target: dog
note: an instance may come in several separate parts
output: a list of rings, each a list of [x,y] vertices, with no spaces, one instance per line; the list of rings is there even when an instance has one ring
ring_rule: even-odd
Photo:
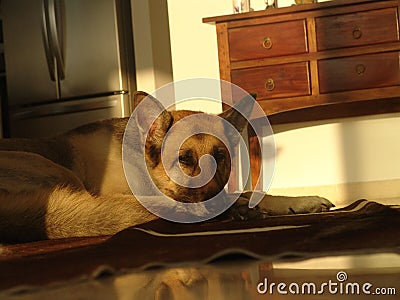
[[[125,176],[122,158],[122,148],[125,130],[130,118],[118,118],[100,121],[88,124],[51,138],[29,139],[12,138],[0,140],[0,242],[26,242],[47,239],[86,236],[111,235],[129,227],[149,222],[159,217],[143,207],[133,194]],[[229,136],[229,132],[211,116],[204,114],[204,123],[227,138],[229,146],[211,134],[196,134],[186,139],[180,147],[178,157],[168,166],[162,163],[161,154],[163,142],[173,138],[168,135],[171,128],[183,118],[201,113],[187,110],[167,111],[158,100],[143,92],[136,92],[135,103],[139,103],[144,99],[151,99],[143,110],[135,115],[133,123],[133,135],[128,143],[130,147],[129,154],[133,165],[134,177],[133,184],[140,195],[147,195],[153,184],[165,195],[182,203],[200,203],[221,192],[227,183],[231,166],[228,148],[237,145],[237,139]],[[316,212],[328,210],[333,206],[328,200],[319,197],[281,198],[266,196],[255,209],[249,209],[247,206],[248,194],[242,197],[223,215],[240,219],[261,218],[271,214]],[[201,173],[200,158],[205,155],[212,156],[216,164],[215,174],[208,183],[200,187],[192,188],[184,186],[169,178],[168,168],[179,167],[188,178],[195,177]],[[247,127],[246,118],[238,112],[239,105],[249,116],[253,105],[245,98],[235,106],[221,113],[218,117],[229,122],[239,133]],[[143,159],[144,154],[145,166],[135,165],[136,157]],[[145,126],[149,128],[147,138],[143,132]],[[143,179],[145,173],[150,175],[150,179]]]

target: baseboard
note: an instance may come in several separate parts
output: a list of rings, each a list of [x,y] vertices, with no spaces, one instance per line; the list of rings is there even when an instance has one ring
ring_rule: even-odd
[[[347,205],[359,199],[366,199],[376,201],[387,204],[400,204],[400,179],[392,179],[392,180],[361,182],[339,184],[334,185],[301,187],[281,188],[273,188],[268,191],[269,194],[274,195],[293,196],[312,195],[316,195],[327,198],[337,206],[342,206]]]

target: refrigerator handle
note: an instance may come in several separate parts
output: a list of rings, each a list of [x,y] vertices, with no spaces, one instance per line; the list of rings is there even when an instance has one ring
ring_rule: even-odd
[[[42,5],[42,35],[45,52],[50,79],[53,81],[56,81],[55,74],[55,58],[51,50],[50,44],[49,29],[48,6],[48,2],[47,0],[43,0]]]
[[[106,99],[103,100],[92,102],[72,101],[71,103],[67,103],[54,105],[47,105],[20,109],[12,110],[10,115],[12,120],[19,120],[39,118],[49,116],[53,116],[62,114],[77,113],[94,110],[115,108],[121,101],[114,99]]]
[[[56,63],[56,74],[59,81],[65,78],[64,46],[65,46],[64,32],[65,8],[64,0],[44,0],[47,5],[47,15],[49,28],[48,32],[50,45],[50,49],[52,50]]]

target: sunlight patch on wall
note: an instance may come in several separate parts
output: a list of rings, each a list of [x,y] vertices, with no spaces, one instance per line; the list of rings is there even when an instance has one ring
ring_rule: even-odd
[[[342,119],[329,122],[289,124],[276,126],[274,128],[277,149],[275,174],[272,184],[272,188],[281,188],[332,185],[343,183],[385,180],[400,178],[400,165],[398,161],[398,153],[400,153],[400,137],[396,128],[400,128],[400,113],[376,116],[372,116],[348,119]]]

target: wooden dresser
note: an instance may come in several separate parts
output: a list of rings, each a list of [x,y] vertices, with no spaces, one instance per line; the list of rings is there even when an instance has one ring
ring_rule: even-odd
[[[205,18],[203,22],[216,24],[217,33],[220,71],[221,79],[234,83],[249,92],[257,93],[259,103],[268,115],[308,107],[364,101],[363,105],[339,105],[325,110],[320,108],[313,112],[313,117],[307,116],[307,111],[303,112],[303,116],[286,114],[288,118],[280,120],[272,118],[272,122],[296,121],[399,111],[400,82],[399,61],[400,46],[399,35],[399,1],[343,0],[336,0],[329,2],[301,5],[285,8],[272,9],[247,13]]]
[[[257,93],[257,100],[273,124],[385,113],[400,111],[400,77],[399,0],[386,1],[358,0],[334,0],[334,1],[238,14],[205,18],[202,22],[215,24],[217,33],[220,73],[220,78],[238,85],[250,93]],[[261,188],[256,185],[261,165],[261,152],[257,138],[250,130],[249,145],[253,188]],[[224,93],[227,103],[234,102]]]

